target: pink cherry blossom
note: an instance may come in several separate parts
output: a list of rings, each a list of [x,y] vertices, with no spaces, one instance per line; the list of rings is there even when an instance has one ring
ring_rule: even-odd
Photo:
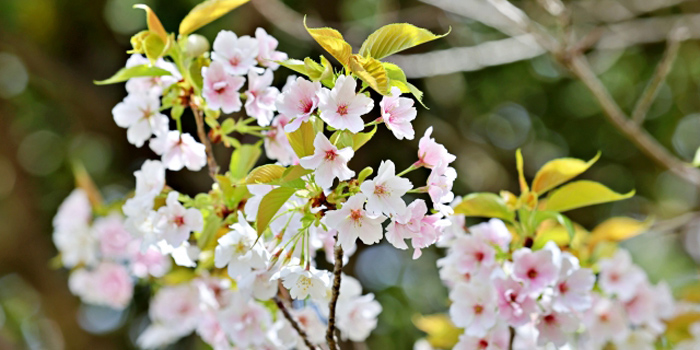
[[[275,109],[276,111],[275,102],[280,90],[271,86],[273,78],[272,70],[267,69],[260,75],[251,70],[248,74],[248,89],[245,93],[246,96],[245,109],[248,116],[255,118],[260,126],[268,126],[272,119]]]
[[[535,301],[529,294],[523,285],[510,277],[504,278],[496,278],[493,282],[497,292],[498,299],[499,315],[512,326],[516,327],[521,326],[530,321],[531,314],[536,312],[536,305]]]
[[[264,343],[264,329],[270,325],[271,321],[271,316],[269,312],[266,308],[242,295],[237,292],[233,297],[230,305],[220,313],[220,323],[222,328],[232,342],[238,346],[244,348],[256,348],[256,345]]]
[[[338,232],[338,241],[342,247],[351,247],[358,237],[366,244],[370,245],[381,241],[383,230],[381,224],[387,218],[381,215],[373,216],[366,212],[364,208],[364,204],[366,200],[366,196],[360,193],[350,197],[346,203],[344,203],[341,209],[326,212],[325,218],[327,226],[335,228]]]
[[[319,101],[318,95],[321,90],[321,84],[318,82],[312,82],[301,77],[297,77],[289,86],[285,86],[282,93],[278,98],[276,104],[277,108],[281,114],[288,116],[293,121],[284,127],[286,132],[292,132],[298,129],[302,122],[308,121],[310,115],[314,112],[318,105]]]
[[[453,184],[458,175],[453,167],[447,167],[447,164],[440,160],[437,165],[432,170],[427,181],[428,192],[433,203],[433,206],[437,208],[441,207],[445,203],[450,203],[454,198],[454,194],[452,191]],[[451,209],[449,206],[447,208]]]
[[[494,218],[486,222],[469,227],[469,231],[473,235],[501,248],[503,251],[507,251],[512,238],[512,235],[502,220]],[[454,228],[457,225],[453,225]]]
[[[314,143],[314,154],[300,159],[300,165],[306,169],[314,170],[315,182],[324,189],[331,187],[335,178],[337,178],[341,181],[350,179],[356,173],[348,168],[347,164],[354,154],[352,147],[347,147],[340,150],[330,142],[322,132],[315,135]]]
[[[69,285],[71,292],[79,296],[84,302],[92,304],[108,306],[117,309],[123,309],[130,303],[133,293],[133,282],[126,269],[123,265],[108,262],[104,262],[97,265],[93,270],[79,269],[74,271],[69,280]]]
[[[453,162],[457,157],[451,154],[450,154],[444,146],[436,142],[435,139],[430,137],[432,132],[432,127],[429,127],[422,138],[420,139],[419,144],[418,156],[419,160],[416,163],[417,166],[425,166],[429,168],[433,168],[441,161],[446,165]]]
[[[606,259],[601,259],[599,263],[600,269],[599,283],[602,290],[611,295],[615,295],[623,301],[627,301],[631,299],[640,284],[646,282],[646,275],[639,267],[633,264],[629,253],[625,250],[619,249],[612,258]]]
[[[178,201],[179,193],[174,191],[169,193],[166,199],[166,206],[161,207],[158,211],[158,220],[155,228],[157,233],[172,247],[178,247],[189,238],[191,232],[197,231],[201,231],[203,227],[203,219],[202,214],[198,209],[192,208],[186,208]]]
[[[396,138],[400,140],[405,138],[409,140],[413,140],[415,133],[410,122],[416,118],[417,112],[415,107],[413,107],[414,101],[409,98],[400,97],[401,93],[400,89],[395,86],[391,88],[391,95],[385,96],[379,104],[383,120],[386,125],[392,132]]]
[[[151,245],[145,252],[136,251],[130,262],[130,270],[133,275],[140,278],[145,278],[149,276],[158,277],[162,277],[170,270],[171,266],[170,258],[165,255],[158,249]]]
[[[160,100],[157,96],[146,94],[130,94],[121,102],[116,105],[112,110],[113,117],[117,125],[123,128],[127,128],[127,140],[136,147],[140,147],[153,136],[158,136],[164,133],[168,130],[168,117],[160,113]]]
[[[157,97],[161,96],[165,89],[182,79],[181,75],[175,64],[165,61],[162,57],[155,61],[155,67],[157,67],[169,71],[171,75],[144,77],[137,77],[129,79],[125,85],[126,89],[129,94],[149,94]],[[145,57],[139,54],[132,54],[125,64],[127,68],[143,65],[150,65],[150,61]]]
[[[124,259],[128,258],[138,242],[134,240],[131,234],[124,227],[123,219],[119,215],[113,214],[106,217],[102,217],[95,220],[93,227],[94,234],[98,239],[100,243],[100,251],[104,257],[119,259]]]
[[[272,120],[271,129],[263,132],[264,137],[264,147],[267,157],[271,159],[276,160],[282,165],[289,165],[297,163],[299,160],[290,143],[285,133],[285,128],[289,123],[291,118],[283,114],[280,114]]]
[[[509,348],[510,332],[508,328],[505,324],[500,323],[495,326],[484,336],[471,336],[466,333],[460,335],[458,343],[454,346],[453,350],[508,350]]]
[[[192,171],[198,171],[204,167],[206,163],[205,146],[198,142],[190,135],[186,133],[182,134],[178,131],[171,131],[150,141],[150,148],[157,154],[162,155],[162,161],[166,168],[173,171],[178,171],[185,167]]]
[[[540,315],[537,322],[537,330],[539,331],[538,344],[543,346],[550,342],[557,347],[563,347],[567,342],[568,336],[576,331],[579,327],[581,322],[571,313],[561,313],[553,311],[551,312]]]
[[[379,167],[377,176],[374,179],[363,182],[360,187],[363,194],[367,196],[368,200],[366,208],[370,214],[377,215],[383,213],[389,216],[404,215],[406,209],[406,205],[402,198],[412,187],[411,182],[407,179],[395,175],[395,166],[392,161],[388,160],[382,162]]]
[[[227,73],[234,75],[244,75],[256,65],[256,60],[259,53],[259,49],[257,40],[248,36],[237,37],[233,31],[220,31],[215,39],[213,45],[212,60],[218,62],[222,63]]]
[[[629,330],[628,324],[623,307],[617,302],[610,299],[600,297],[594,300],[593,306],[584,316],[583,320],[589,334],[594,335],[591,341],[598,344],[603,345],[610,340],[623,340],[627,337]]]
[[[388,242],[398,249],[409,249],[405,241],[406,239],[410,239],[419,234],[422,225],[422,221],[427,211],[427,207],[424,200],[418,199],[410,204],[404,214],[396,217],[387,227],[386,237]]]
[[[213,61],[209,67],[202,67],[203,86],[202,95],[207,103],[207,107],[213,110],[217,110],[221,109],[224,113],[231,113],[240,111],[242,104],[240,98],[240,93],[238,92],[245,82],[245,78],[237,76],[233,76],[226,73],[224,66],[220,61]]]
[[[563,312],[568,311],[584,311],[590,307],[592,300],[591,291],[595,282],[595,277],[593,273],[590,269],[579,267],[577,258],[567,252],[562,254],[562,259],[561,268],[558,279],[553,288],[553,299],[552,306],[555,311]]]
[[[460,273],[469,273],[474,274],[482,271],[490,271],[493,267],[495,263],[495,259],[496,251],[489,243],[478,237],[470,235],[457,238],[452,246],[452,253],[456,258],[455,265]]]
[[[255,38],[258,44],[258,54],[257,58],[258,64],[269,69],[276,70],[280,65],[274,61],[282,61],[288,58],[287,54],[276,50],[278,43],[277,39],[267,33],[265,29],[258,27],[255,32]]]
[[[513,274],[516,279],[523,282],[529,292],[536,293],[540,293],[548,286],[555,282],[559,273],[559,266],[555,261],[553,252],[548,249],[542,249],[534,252],[527,248],[521,248],[513,253]]]
[[[497,322],[496,295],[491,285],[487,283],[474,282],[472,283],[458,283],[450,293],[450,299],[452,303],[449,310],[450,316],[455,325],[459,327],[465,328],[465,333],[472,336],[482,337],[486,335],[489,329]]]
[[[332,90],[324,88],[318,94],[319,100],[320,118],[330,126],[339,130],[348,130],[353,133],[358,133],[364,129],[364,122],[361,116],[368,113],[372,110],[374,103],[372,99],[362,94],[358,94],[355,92],[357,84],[354,78],[342,75],[337,78],[336,83]]]
[[[350,298],[340,299],[337,306],[337,326],[341,333],[341,337],[356,342],[363,342],[377,325],[377,316],[381,313],[382,309],[381,305],[374,299],[374,295],[370,293],[362,296],[358,296]]]

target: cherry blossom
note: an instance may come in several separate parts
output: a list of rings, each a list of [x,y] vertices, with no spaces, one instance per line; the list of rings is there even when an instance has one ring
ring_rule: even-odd
[[[260,241],[256,242],[257,238],[257,233],[246,220],[242,212],[238,212],[238,222],[231,226],[232,231],[218,239],[218,244],[215,250],[215,267],[220,268],[228,266],[228,270],[229,276],[236,278],[248,274],[253,269],[262,269],[266,268],[269,258],[269,254]]]
[[[372,110],[374,103],[372,99],[362,94],[355,94],[357,84],[354,78],[342,75],[337,78],[336,83],[332,90],[324,88],[318,94],[319,100],[320,118],[330,126],[336,129],[343,130],[347,130],[353,133],[358,133],[364,129],[364,122],[361,116],[368,113]]]
[[[72,293],[79,296],[84,302],[92,304],[108,306],[117,309],[122,309],[126,307],[132,299],[133,291],[133,282],[127,270],[123,265],[107,262],[103,262],[91,270],[81,268],[74,271],[71,275],[69,281],[69,286]]]
[[[352,341],[360,342],[366,339],[377,324],[377,316],[381,313],[382,309],[381,305],[374,299],[374,295],[372,293],[348,299],[339,300],[337,308],[337,325],[343,339],[348,339]]]
[[[188,283],[172,286],[166,286],[160,289],[151,302],[149,310],[149,315],[152,323],[138,338],[137,343],[144,348],[152,348],[159,347],[171,343],[195,330],[201,318],[202,312],[200,305],[200,297],[198,288],[193,284]]]
[[[202,67],[203,86],[202,95],[207,103],[207,107],[213,110],[220,110],[225,113],[231,113],[239,111],[242,106],[240,98],[240,93],[238,92],[245,82],[245,78],[237,76],[232,76],[225,72],[224,64],[218,61],[213,61],[209,67]]]
[[[270,130],[264,131],[262,135],[265,135],[264,142],[265,153],[268,158],[276,160],[283,165],[290,165],[300,162],[290,143],[285,133],[285,127],[290,123],[290,118],[284,114],[280,114],[272,120]]]
[[[498,324],[493,328],[484,336],[471,336],[465,333],[460,336],[458,343],[454,346],[453,350],[509,350],[509,345],[510,333],[508,327],[503,324]]]
[[[616,251],[615,255],[611,258],[607,259],[601,259],[599,263],[600,271],[599,283],[602,290],[608,294],[615,295],[623,301],[627,301],[631,299],[640,284],[646,282],[646,277],[643,271],[637,266],[632,263],[631,257],[627,251],[621,249]]]
[[[148,94],[130,94],[121,102],[116,105],[112,110],[113,117],[117,125],[123,128],[127,128],[127,140],[136,147],[140,147],[153,136],[157,137],[164,133],[168,130],[168,117],[160,113],[160,102],[158,97]]]
[[[135,252],[130,262],[130,270],[133,275],[140,278],[145,278],[150,275],[156,278],[164,276],[171,268],[171,263],[170,259],[154,246],[151,246],[143,252],[139,251]]]
[[[432,127],[429,127],[422,138],[420,139],[419,144],[418,157],[420,159],[416,163],[417,166],[425,166],[429,168],[434,168],[439,162],[443,162],[446,165],[453,162],[457,157],[451,154],[450,154],[444,146],[436,142],[435,139],[430,137],[432,133]]]
[[[211,55],[213,61],[222,63],[226,72],[233,75],[246,75],[256,64],[256,60],[259,53],[259,48],[257,40],[248,36],[237,37],[233,31],[223,31],[219,32],[214,41],[213,46],[214,50]]]
[[[400,97],[401,93],[400,89],[395,86],[391,88],[391,95],[385,96],[379,104],[381,112],[382,119],[386,125],[392,132],[398,140],[405,139],[411,140],[415,138],[415,132],[410,122],[416,118],[417,112],[413,100],[409,98]]]
[[[60,205],[52,221],[55,231],[71,231],[77,228],[87,227],[92,217],[92,209],[88,195],[83,189],[78,188],[73,190],[63,201]]]
[[[512,238],[512,235],[502,220],[494,218],[486,222],[469,227],[469,232],[475,236],[480,238],[490,243],[499,247],[502,251],[507,251]],[[451,225],[456,228],[463,226],[461,225]]]
[[[539,345],[545,345],[549,342],[558,347],[564,346],[568,340],[568,335],[576,331],[579,327],[581,322],[572,314],[568,313],[561,313],[553,311],[542,315],[538,318],[537,325],[537,330],[539,331],[538,342]]]
[[[478,236],[471,235],[457,238],[452,246],[453,253],[450,254],[454,256],[456,260],[454,263],[460,273],[466,273],[475,274],[482,271],[490,271],[494,265],[496,252],[492,246]]]
[[[276,61],[282,61],[288,58],[287,54],[276,50],[278,43],[277,39],[270,35],[262,27],[258,27],[255,32],[255,38],[258,43],[258,53],[257,60],[259,65],[275,70],[280,66]]]
[[[244,348],[253,347],[262,344],[265,338],[263,330],[271,324],[271,316],[265,307],[247,298],[239,293],[235,293],[229,306],[225,309],[221,311],[219,319],[222,328],[232,342],[238,346]]]
[[[498,300],[499,313],[502,318],[511,325],[516,327],[526,324],[530,319],[530,315],[536,311],[536,305],[535,301],[529,294],[523,285],[510,277],[504,278],[496,278],[493,282],[497,292]]]
[[[291,298],[302,300],[309,296],[314,299],[324,299],[326,295],[326,291],[330,286],[330,277],[326,271],[316,269],[312,267],[306,269],[299,266],[283,267],[278,276],[272,276],[273,279],[281,278],[283,285],[289,290]]]
[[[551,249],[542,249],[534,252],[527,248],[521,248],[513,253],[513,274],[516,279],[524,283],[528,291],[535,293],[539,293],[543,291],[545,287],[554,283],[558,277],[559,271],[559,266]],[[558,246],[554,248],[558,251]]]
[[[302,122],[308,121],[310,116],[317,108],[319,101],[318,95],[321,90],[321,84],[318,82],[312,82],[298,76],[289,86],[285,86],[282,93],[277,99],[276,106],[280,113],[290,118],[291,122],[285,126],[285,132],[292,132],[298,129]]]
[[[248,72],[248,89],[245,93],[246,96],[245,109],[248,116],[255,118],[260,126],[266,126],[270,124],[275,110],[275,102],[279,93],[276,87],[271,87],[273,76],[272,71],[268,69],[260,75],[253,71]]]
[[[61,254],[61,260],[64,266],[69,267],[73,267],[81,264],[92,265],[96,263],[99,251],[98,244],[98,239],[90,228],[90,222],[92,215],[92,209],[86,192],[80,189],[76,189],[68,196],[60,206],[53,220],[54,232],[52,237],[55,244]]]
[[[358,237],[366,244],[370,245],[381,241],[383,230],[381,224],[387,218],[381,215],[370,215],[364,208],[364,204],[366,200],[366,196],[360,193],[350,197],[341,209],[326,212],[325,219],[328,226],[335,228],[338,232],[338,241],[343,248],[352,246]]]
[[[187,209],[178,201],[179,193],[174,191],[169,193],[166,199],[166,206],[162,207],[158,210],[158,219],[155,228],[157,233],[172,247],[178,247],[189,238],[191,232],[201,231],[203,227],[203,217],[199,210],[192,208]]]
[[[99,241],[101,254],[105,257],[119,259],[125,259],[129,258],[134,250],[135,244],[138,245],[139,243],[133,239],[132,235],[125,229],[123,221],[120,215],[112,214],[106,217],[97,218],[92,226],[93,234]]]
[[[340,150],[330,142],[326,136],[321,133],[316,134],[313,144],[314,146],[314,154],[300,159],[300,165],[306,169],[314,170],[315,182],[324,189],[331,187],[335,178],[341,181],[347,180],[354,176],[355,172],[349,169],[347,164],[354,154],[352,147],[347,147]]]
[[[180,73],[175,64],[166,61],[162,58],[158,58],[155,63],[155,67],[156,67],[169,71],[171,75],[156,76],[148,77],[137,77],[129,79],[125,85],[126,89],[129,94],[149,94],[157,97],[161,95],[165,89],[176,83],[182,78]],[[124,66],[128,68],[136,66],[150,64],[150,61],[145,57],[139,54],[132,54]]]
[[[453,167],[447,167],[446,163],[440,160],[437,165],[432,170],[428,178],[427,183],[428,192],[435,208],[442,208],[444,203],[449,203],[454,199],[454,195],[452,191],[453,184],[458,175]],[[448,205],[446,207],[451,209]]]
[[[497,320],[496,297],[493,288],[488,284],[476,282],[472,283],[458,283],[450,293],[450,298],[453,302],[449,311],[452,321],[459,327],[465,328],[465,333],[471,336],[484,337],[490,328],[494,326]]]
[[[190,135],[186,133],[181,134],[179,131],[171,131],[167,133],[151,140],[150,147],[156,154],[162,155],[162,161],[166,168],[173,171],[178,171],[185,167],[192,171],[198,171],[203,168],[206,163],[205,146],[198,142]]]
[[[387,216],[404,215],[406,209],[406,205],[402,198],[412,187],[411,182],[407,179],[395,175],[395,166],[392,161],[388,160],[382,162],[379,167],[377,176],[372,180],[368,180],[364,182],[360,186],[362,193],[366,195],[368,199],[366,208],[369,213],[375,215],[386,214]]]
[[[578,267],[578,259],[566,252],[562,254],[561,268],[558,279],[553,288],[553,299],[552,306],[555,311],[563,312],[568,310],[573,311],[584,311],[591,306],[592,301],[590,293],[595,282],[595,277],[593,273],[590,269]]]

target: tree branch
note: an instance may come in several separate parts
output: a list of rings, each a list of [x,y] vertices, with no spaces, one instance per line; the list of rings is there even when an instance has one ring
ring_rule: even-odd
[[[565,57],[558,57],[569,70],[580,79],[594,96],[602,108],[607,119],[612,124],[644,153],[658,164],[668,169],[678,176],[695,185],[700,187],[700,170],[689,165],[676,157],[666,149],[656,140],[636,123],[629,119],[612,97],[593,71],[585,57],[582,53],[575,52]]]
[[[334,270],[334,279],[332,289],[332,296],[329,305],[329,309],[328,326],[326,335],[326,339],[331,350],[339,349],[335,335],[336,329],[335,320],[336,312],[336,308],[340,290],[342,268],[343,266],[343,249],[337,241],[337,236],[336,238]]]
[[[308,348],[312,350],[316,349],[316,347],[308,338],[306,333],[292,315],[284,304],[283,300],[276,296],[275,295],[274,300],[277,306],[283,314],[285,318],[289,321],[292,326],[303,340],[305,344]]]
[[[195,118],[199,140],[204,144],[206,153],[209,172],[210,177],[216,182],[217,181],[216,176],[219,172],[219,167],[217,163],[213,154],[213,149],[210,141],[204,127],[203,113],[194,103],[190,103],[190,108],[191,108]]]
[[[683,36],[682,32],[687,32],[687,30],[677,29],[669,36],[666,50],[663,57],[656,68],[654,74],[639,99],[632,113],[632,120],[638,124],[642,124],[649,110],[657,96],[663,83],[668,75],[676,58],[681,42]]]

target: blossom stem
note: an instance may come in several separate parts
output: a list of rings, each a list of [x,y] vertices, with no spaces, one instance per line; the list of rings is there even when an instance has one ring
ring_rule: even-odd
[[[396,176],[400,176],[399,177],[404,175],[419,168],[419,166],[417,166],[414,164],[413,164],[407,168],[396,175]]]
[[[216,182],[217,181],[216,176],[219,171],[219,167],[214,157],[213,153],[213,149],[210,141],[206,133],[204,126],[203,113],[194,103],[190,103],[190,108],[192,109],[195,119],[197,127],[197,130],[200,141],[204,144],[206,153],[209,172],[210,177]]]
[[[316,346],[310,342],[306,333],[299,324],[290,313],[286,306],[285,306],[283,301],[279,297],[275,295],[274,300],[277,306],[284,316],[289,322],[303,340],[306,346],[310,349],[316,349]]]
[[[339,349],[335,336],[336,330],[335,320],[336,312],[336,308],[340,290],[341,279],[341,275],[343,264],[343,250],[338,241],[337,235],[336,237],[335,257],[334,268],[334,279],[332,287],[332,295],[329,304],[329,309],[328,326],[326,335],[326,339],[331,350]]]

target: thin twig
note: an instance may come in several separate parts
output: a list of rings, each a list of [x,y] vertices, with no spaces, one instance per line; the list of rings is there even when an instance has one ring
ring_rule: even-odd
[[[276,296],[275,295],[274,300],[277,306],[282,312],[285,318],[289,321],[292,326],[303,340],[305,344],[308,348],[312,350],[316,349],[316,347],[308,338],[306,333],[292,315],[284,304],[283,300]]]
[[[657,96],[663,83],[668,75],[676,58],[681,42],[681,37],[674,31],[669,37],[666,50],[661,60],[657,66],[653,75],[638,101],[632,113],[632,120],[638,124],[642,124],[649,110]]]
[[[583,54],[575,52],[568,56],[559,58],[566,67],[583,82],[599,103],[609,121],[613,125],[650,158],[660,165],[668,169],[678,176],[695,185],[700,187],[700,170],[692,167],[676,157],[655,140],[651,135],[630,119],[626,115],[612,97],[602,83],[597,77]]]
[[[335,256],[334,269],[334,279],[332,289],[332,296],[329,305],[329,310],[328,325],[326,339],[331,350],[339,349],[335,335],[336,325],[335,326],[336,307],[340,290],[342,268],[343,266],[343,249],[337,241],[337,236],[336,238]]]
[[[216,176],[219,172],[219,167],[217,163],[213,154],[213,149],[210,141],[204,127],[203,113],[194,103],[190,103],[190,107],[194,115],[197,127],[198,136],[200,140],[204,145],[207,158],[208,167],[210,176],[215,182],[217,181]]]

